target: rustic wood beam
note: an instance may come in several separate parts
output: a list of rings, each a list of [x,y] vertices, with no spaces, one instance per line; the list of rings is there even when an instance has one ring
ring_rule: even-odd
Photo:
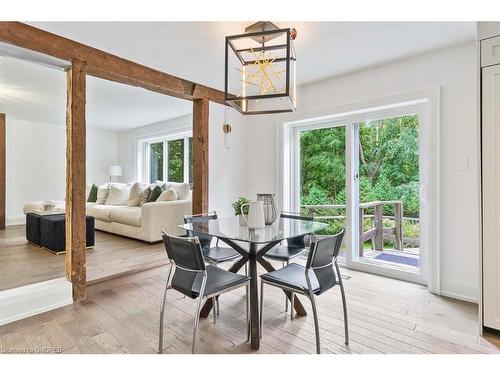
[[[106,52],[19,22],[0,22],[0,41],[52,56],[70,62],[74,60],[85,62],[87,66],[87,74],[100,78],[147,89],[153,91],[183,99],[192,100],[204,98],[224,105],[224,95],[222,91],[198,84],[148,67]]]
[[[67,75],[67,163],[66,178],[67,182],[66,189],[66,275],[73,285],[73,297],[74,301],[85,299],[86,295],[86,214],[85,192],[86,176],[86,122],[85,117],[86,95],[86,63],[74,59]]]
[[[209,128],[208,124],[209,114],[209,99],[198,99],[193,101],[193,185],[192,208],[193,214],[198,214],[208,212],[209,174]]]
[[[0,113],[0,229],[5,229],[6,219],[6,205],[5,207],[6,199],[6,136],[6,117],[4,113]]]

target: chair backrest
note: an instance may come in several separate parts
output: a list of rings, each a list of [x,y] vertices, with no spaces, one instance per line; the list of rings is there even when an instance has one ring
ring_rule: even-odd
[[[171,280],[171,287],[181,293],[191,298],[196,298],[196,285],[200,286],[206,270],[202,250],[201,245],[197,237],[180,237],[172,236],[163,231],[162,236],[166,251],[169,257],[175,263],[175,270]]]
[[[197,272],[198,271],[205,271],[205,264],[200,243],[197,237],[179,237],[170,235],[163,231],[162,236],[166,251],[168,256],[176,265],[189,271]]]
[[[336,285],[337,281],[333,265],[334,260],[338,257],[345,231],[344,228],[342,231],[334,235],[320,239],[316,239],[311,245],[306,264],[306,270],[313,270],[319,283],[320,289],[317,294],[321,294],[335,285]]]
[[[196,215],[184,215],[184,221],[186,224],[191,223],[195,223],[206,222],[212,220],[217,220],[217,213],[214,211],[208,213]],[[211,247],[210,246],[213,236],[206,234],[197,234],[199,240],[203,249],[207,249]],[[190,237],[194,236],[191,231],[187,231],[187,235]]]
[[[296,237],[290,238],[287,239],[287,247],[297,249],[301,249],[305,248],[305,237],[304,235]],[[303,216],[297,213],[282,211],[280,216],[283,218],[310,221],[314,221],[314,217],[310,216]]]

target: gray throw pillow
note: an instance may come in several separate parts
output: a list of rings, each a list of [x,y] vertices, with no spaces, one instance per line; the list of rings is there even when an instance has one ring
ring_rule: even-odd
[[[150,196],[149,194],[148,202],[155,202],[162,193],[165,190],[160,186],[156,186],[151,192]]]
[[[150,187],[149,187],[145,189],[141,194],[139,202],[139,206],[141,206],[148,201],[151,191]]]
[[[97,202],[97,197],[98,187],[96,184],[92,184],[88,197],[87,202]]]

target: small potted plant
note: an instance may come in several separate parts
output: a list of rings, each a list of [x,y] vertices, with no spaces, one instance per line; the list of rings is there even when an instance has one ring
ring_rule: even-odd
[[[246,222],[242,214],[242,210],[241,209],[242,205],[247,204],[250,202],[247,198],[243,197],[239,197],[237,201],[233,202],[232,205],[234,212],[235,216],[238,216],[240,225],[246,225]],[[243,210],[243,214],[246,215],[248,214],[248,206],[245,206]]]

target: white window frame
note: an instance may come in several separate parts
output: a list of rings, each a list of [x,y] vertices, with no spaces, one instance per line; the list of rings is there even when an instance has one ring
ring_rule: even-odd
[[[173,133],[153,135],[146,137],[137,138],[136,166],[137,165],[136,179],[143,183],[149,184],[150,168],[150,144],[163,143],[163,180],[167,182],[168,176],[168,142],[183,139],[184,141],[184,161],[183,182],[189,183],[189,138],[192,138],[192,131],[182,131]]]
[[[354,173],[357,169],[356,158],[352,157],[356,151],[355,133],[357,124],[368,119],[398,116],[408,111],[418,113],[420,126],[420,146],[428,149],[421,149],[421,174],[425,175],[421,193],[421,200],[425,200],[427,205],[425,236],[421,240],[426,241],[427,255],[426,263],[423,267],[427,275],[416,275],[411,281],[427,284],[429,291],[440,294],[439,254],[439,92],[439,87],[405,94],[311,112],[286,115],[277,119],[277,171],[278,201],[283,210],[296,210],[298,206],[297,198],[300,191],[300,166],[297,160],[300,154],[297,136],[299,130],[305,127],[317,128],[346,125],[346,180],[347,198],[346,223],[352,223],[352,228],[357,228],[357,217],[354,206],[357,190],[352,187],[357,183],[354,179]],[[346,229],[347,267],[370,272],[365,266],[351,255],[357,244],[357,233],[348,225]],[[402,278],[398,270],[383,270],[386,276]],[[288,168],[293,164],[295,168]],[[406,274],[404,279],[408,279]]]

